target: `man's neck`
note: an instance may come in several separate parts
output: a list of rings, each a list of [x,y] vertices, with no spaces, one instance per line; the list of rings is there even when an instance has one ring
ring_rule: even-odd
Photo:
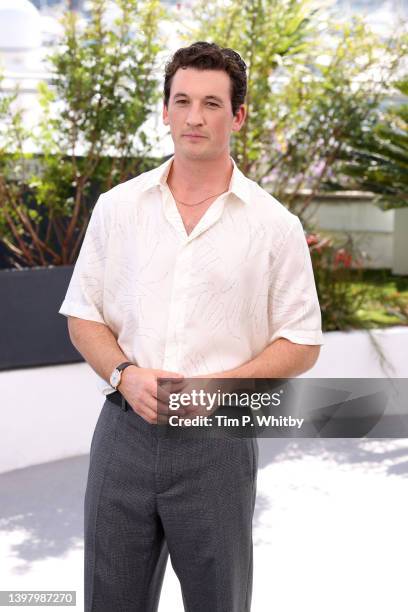
[[[214,160],[194,160],[181,158],[175,154],[168,178],[168,182],[171,188],[176,189],[179,194],[188,194],[190,200],[196,193],[199,197],[203,192],[211,191],[217,193],[228,189],[233,169],[233,165],[229,154]]]

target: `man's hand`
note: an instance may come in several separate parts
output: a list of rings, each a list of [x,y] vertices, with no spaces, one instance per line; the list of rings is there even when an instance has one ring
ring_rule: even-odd
[[[166,422],[168,413],[169,392],[158,386],[157,382],[158,378],[172,378],[172,388],[176,391],[179,381],[181,385],[184,378],[182,374],[157,369],[141,368],[134,366],[129,366],[123,371],[121,380],[118,389],[134,411],[150,424],[157,424],[160,422]],[[181,409],[178,413],[182,414],[184,413]]]
[[[236,393],[243,390],[248,391],[254,386],[252,381],[248,381],[240,379],[214,378],[205,375],[186,378],[182,381],[177,383],[177,390],[171,390],[179,394],[178,403],[180,403],[180,395],[185,397],[186,401],[182,406],[183,413],[178,407],[175,416],[184,415],[179,417],[179,424],[184,425],[185,419],[189,419],[199,416],[209,417],[215,413],[221,408],[224,410],[230,406],[228,394]],[[235,404],[231,404],[231,411],[235,412]],[[225,396],[226,406],[223,401],[223,396]],[[186,403],[189,397],[191,403]],[[231,401],[234,402],[233,396]]]

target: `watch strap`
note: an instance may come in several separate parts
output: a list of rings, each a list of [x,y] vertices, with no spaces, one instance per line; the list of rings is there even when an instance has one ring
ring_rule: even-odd
[[[131,362],[123,362],[114,369],[119,370],[117,371],[121,372],[127,367],[131,365],[135,365]]]

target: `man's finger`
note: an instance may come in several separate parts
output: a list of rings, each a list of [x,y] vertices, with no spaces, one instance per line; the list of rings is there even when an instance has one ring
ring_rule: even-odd
[[[184,379],[168,379],[158,378],[156,386],[156,396],[159,397],[157,394],[159,392],[167,395],[167,401],[171,393],[180,393],[184,385]]]
[[[148,420],[151,419],[154,421],[158,420],[157,419],[157,414],[152,410],[146,406],[139,403],[136,409],[132,407],[132,410],[141,417],[147,422],[151,422]]]
[[[170,415],[174,414],[178,415],[185,414],[185,410],[186,409],[177,407],[177,410],[171,410],[168,402],[164,401],[156,400],[157,402],[157,412],[163,415]]]
[[[184,379],[184,375],[180,373],[162,370],[155,370],[156,376],[163,379],[170,380],[180,380]]]

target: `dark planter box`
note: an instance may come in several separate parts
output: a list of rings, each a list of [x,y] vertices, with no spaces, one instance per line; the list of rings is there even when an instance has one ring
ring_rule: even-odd
[[[66,292],[74,266],[62,266],[60,267],[38,268],[19,270],[0,270],[0,324],[1,328],[0,355],[0,370],[23,367],[51,365],[84,361],[73,346],[69,338],[66,318],[58,313]]]

